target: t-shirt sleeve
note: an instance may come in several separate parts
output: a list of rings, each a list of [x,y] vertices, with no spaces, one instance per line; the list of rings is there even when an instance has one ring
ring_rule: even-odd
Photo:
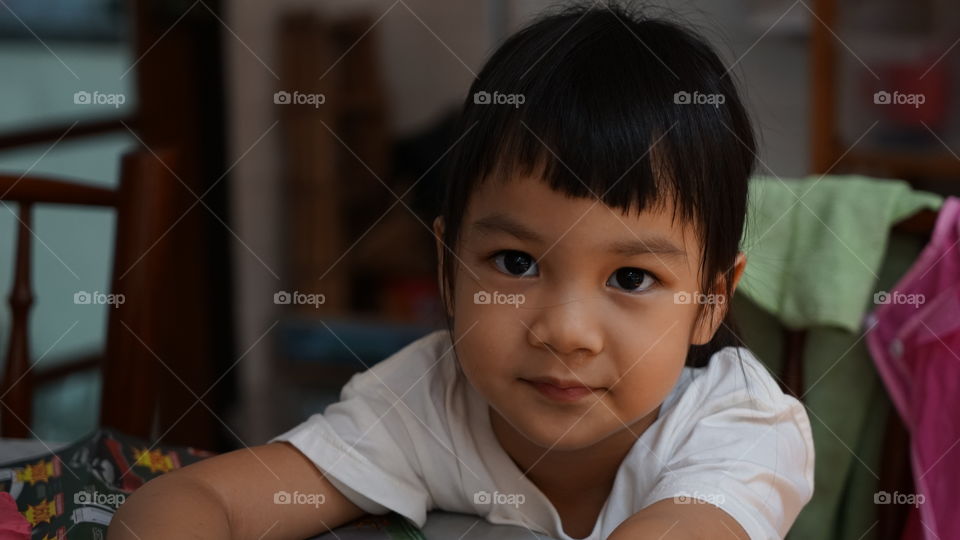
[[[730,514],[743,528],[753,540],[784,537],[813,492],[814,450],[811,429],[805,409],[798,400],[783,393],[765,368],[744,349],[743,372],[735,349],[726,349],[726,357],[714,356],[705,373],[693,380],[686,396],[678,405],[678,411],[686,420],[682,428],[677,430],[672,452],[663,458],[666,462],[661,476],[645,500],[644,507],[664,499],[674,498],[676,502],[690,504],[713,504]],[[745,385],[744,370],[750,383]]]
[[[340,402],[329,405],[322,414],[315,414],[301,424],[269,441],[288,441],[316,465],[342,494],[367,513],[384,514],[394,510],[422,528],[432,504],[417,461],[413,457],[413,447],[398,409],[404,405],[391,403],[385,397],[357,392],[355,378],[343,388]]]

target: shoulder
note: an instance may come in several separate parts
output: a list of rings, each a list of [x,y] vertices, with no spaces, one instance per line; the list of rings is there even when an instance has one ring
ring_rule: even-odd
[[[803,406],[796,398],[783,392],[776,380],[764,363],[745,347],[727,347],[712,355],[707,366],[700,368],[685,368],[675,391],[674,402],[681,408],[690,408],[705,412],[732,407],[743,407],[767,410],[782,410],[788,412],[792,418],[802,422],[807,420]]]
[[[436,331],[420,338],[363,372],[354,375],[341,391],[340,400],[288,431],[269,441],[288,441],[324,471],[328,479],[353,502],[371,514],[396,511],[422,526],[427,512],[434,504],[428,476],[436,470],[445,471],[451,468],[449,455],[437,448],[433,441],[445,437],[447,420],[444,397],[448,384],[456,374],[454,361],[444,342],[449,342],[446,331]]]
[[[745,347],[726,347],[713,355],[706,367],[688,370],[686,386],[677,398],[675,410],[671,411],[676,432],[693,431],[698,432],[687,440],[714,447],[741,438],[750,438],[752,447],[762,452],[778,451],[782,460],[784,452],[789,452],[789,461],[805,471],[812,471],[813,451],[812,431],[805,408],[799,400],[783,391],[764,363]]]
[[[448,330],[436,330],[416,340],[385,359],[366,370],[353,376],[341,391],[341,401],[353,398],[381,399],[393,404],[399,400],[409,403],[428,395],[439,398],[436,394],[452,383],[456,373],[456,364]]]
[[[359,460],[382,454],[386,461],[394,460],[397,447],[408,459],[415,460],[417,449],[421,447],[424,433],[442,434],[447,432],[446,393],[456,373],[453,359],[443,357],[445,332],[437,331],[420,338],[363,372],[355,374],[341,390],[340,400],[327,406],[323,412],[315,414],[277,439],[301,441],[305,445],[318,445],[331,446],[340,453],[353,456]]]
[[[720,507],[735,518],[750,533],[751,539],[784,535],[813,494],[814,450],[812,432],[805,408],[797,399],[784,393],[763,363],[749,349],[729,347],[714,354],[707,366],[700,368],[685,368],[676,390],[673,404],[663,414],[664,423],[654,449],[662,459],[663,466],[652,490],[644,502],[644,507],[664,498],[701,499]]]
[[[430,447],[429,441],[436,441],[449,446],[453,423],[459,421],[455,417],[460,409],[450,404],[456,393],[459,375],[455,354],[447,330],[438,330],[421,337],[365,371],[355,374],[341,390],[340,400],[325,409],[324,416],[334,423],[345,421],[359,425],[377,422],[393,433],[395,439],[406,442],[409,449]]]

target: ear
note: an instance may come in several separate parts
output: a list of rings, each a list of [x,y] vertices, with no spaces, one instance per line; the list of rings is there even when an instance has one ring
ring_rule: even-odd
[[[433,222],[433,232],[435,237],[435,241],[437,254],[437,265],[438,289],[440,293],[441,301],[445,311],[452,316],[450,305],[444,283],[443,276],[444,248],[443,240],[444,226],[444,221],[441,216],[437,216]]]
[[[701,308],[708,311],[708,315],[698,322],[691,336],[691,344],[696,345],[703,345],[707,343],[712,339],[730,308],[730,302],[746,266],[747,261],[746,256],[742,251],[737,253],[733,270],[733,281],[730,290],[730,297],[723,297],[722,302],[701,306]],[[723,290],[721,287],[717,290]]]

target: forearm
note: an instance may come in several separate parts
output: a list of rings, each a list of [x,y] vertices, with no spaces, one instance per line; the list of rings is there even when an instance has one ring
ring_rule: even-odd
[[[671,499],[665,499],[643,509],[620,524],[607,539],[610,540],[630,540],[638,538],[650,538],[684,540],[700,539],[751,540],[746,532],[731,516],[719,508],[709,504],[677,504]]]
[[[229,518],[226,511],[214,493],[199,482],[186,478],[178,477],[172,473],[152,480],[134,492],[118,510],[111,522],[108,532],[108,540],[146,540],[154,538],[213,539],[231,539]]]
[[[678,539],[688,540],[705,537],[699,536],[679,519],[667,519],[655,516],[645,516],[635,515],[619,525],[608,538],[608,540],[634,540],[640,538],[654,538],[663,540]]]

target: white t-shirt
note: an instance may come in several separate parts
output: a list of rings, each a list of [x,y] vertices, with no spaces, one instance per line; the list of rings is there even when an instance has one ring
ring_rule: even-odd
[[[342,389],[341,400],[271,441],[288,441],[315,463],[347,498],[369,513],[382,514],[394,510],[422,528],[428,511],[440,510],[478,515],[492,523],[521,526],[563,540],[574,540],[563,531],[559,514],[544,494],[525,476],[499,444],[490,426],[488,405],[457,368],[448,331],[440,329],[412,343],[365,372],[354,375]],[[802,403],[782,392],[766,369],[746,348],[740,348],[743,370],[735,347],[728,347],[713,355],[705,368],[685,368],[657,418],[639,438],[620,465],[610,494],[588,539],[604,539],[628,517],[659,500],[678,496],[716,505],[731,515],[753,539],[782,538],[813,494],[814,450],[809,420]],[[744,370],[749,379],[749,393],[745,385]]]

